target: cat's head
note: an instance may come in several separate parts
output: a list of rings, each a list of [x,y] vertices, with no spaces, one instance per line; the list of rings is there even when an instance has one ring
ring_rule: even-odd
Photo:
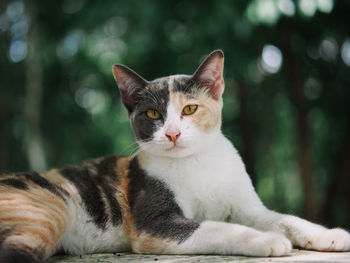
[[[152,154],[173,157],[184,157],[200,151],[220,130],[221,124],[222,94],[224,90],[223,70],[224,56],[222,50],[217,50],[209,54],[198,68],[193,75],[175,75],[156,79],[152,81],[148,81],[124,65],[113,65],[113,74],[120,90],[123,103],[128,111],[131,124],[141,149]]]

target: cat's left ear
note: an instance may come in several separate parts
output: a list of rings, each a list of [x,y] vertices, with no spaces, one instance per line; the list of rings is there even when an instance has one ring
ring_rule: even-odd
[[[202,86],[208,88],[210,95],[216,100],[220,99],[224,89],[223,69],[224,67],[224,55],[222,50],[215,50],[207,56],[198,68],[194,74],[193,77],[194,82],[198,83]]]

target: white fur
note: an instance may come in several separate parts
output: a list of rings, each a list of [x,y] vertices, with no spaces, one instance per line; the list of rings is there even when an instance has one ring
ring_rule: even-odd
[[[173,249],[175,253],[192,254],[228,254],[257,256],[279,256],[284,255],[291,250],[291,242],[281,234],[270,232],[261,232],[242,225],[210,221],[204,221],[200,226],[200,228],[186,241]]]
[[[70,199],[68,202],[68,206],[71,214],[70,221],[66,230],[62,236],[60,242],[62,248],[66,253],[74,255],[88,254],[92,253],[105,252],[127,251],[130,250],[130,245],[122,229],[122,226],[115,227],[108,223],[105,230],[98,228],[91,217],[84,208],[84,204],[80,200],[74,199]]]
[[[221,253],[263,256],[272,255],[277,256],[287,254],[291,249],[291,242],[295,245],[310,249],[336,251],[350,250],[350,236],[346,231],[339,229],[330,230],[302,219],[292,216],[279,214],[269,210],[262,204],[253,187],[244,165],[239,155],[231,143],[222,134],[219,128],[207,133],[202,132],[191,123],[189,118],[180,120],[181,112],[177,112],[170,103],[168,110],[168,118],[165,123],[155,134],[153,142],[145,144],[140,143],[141,149],[145,151],[148,157],[142,165],[149,175],[164,182],[174,194],[176,201],[187,218],[193,219],[203,222],[191,237],[180,245],[169,248],[168,253]],[[168,125],[174,125],[181,130],[181,135],[178,140],[178,147],[172,148],[172,143],[167,140],[165,133]],[[223,223],[227,221],[232,223]]]

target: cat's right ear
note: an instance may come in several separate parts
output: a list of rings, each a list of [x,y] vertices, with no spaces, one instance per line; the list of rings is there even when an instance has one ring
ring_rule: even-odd
[[[125,106],[130,114],[133,110],[138,102],[139,96],[139,92],[144,88],[147,83],[147,81],[137,74],[137,73],[125,66],[120,64],[115,64],[112,68],[113,74],[116,81],[119,89],[121,93],[122,101]]]

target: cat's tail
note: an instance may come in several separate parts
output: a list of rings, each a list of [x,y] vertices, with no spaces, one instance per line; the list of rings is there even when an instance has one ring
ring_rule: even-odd
[[[39,263],[40,261],[38,257],[38,256],[32,254],[18,247],[4,244],[4,240],[5,240],[10,236],[12,231],[9,229],[4,229],[0,230],[0,262],[13,263]]]
[[[2,177],[0,181],[0,263],[36,263],[51,257],[59,248],[59,240],[62,234],[65,230],[69,219],[69,212],[66,195],[55,185],[47,180],[39,174],[34,172],[11,175],[7,175]]]
[[[25,250],[18,248],[14,246],[9,246],[5,245],[0,247],[0,262],[13,263],[40,263],[42,262],[37,255],[32,254],[28,252]]]

